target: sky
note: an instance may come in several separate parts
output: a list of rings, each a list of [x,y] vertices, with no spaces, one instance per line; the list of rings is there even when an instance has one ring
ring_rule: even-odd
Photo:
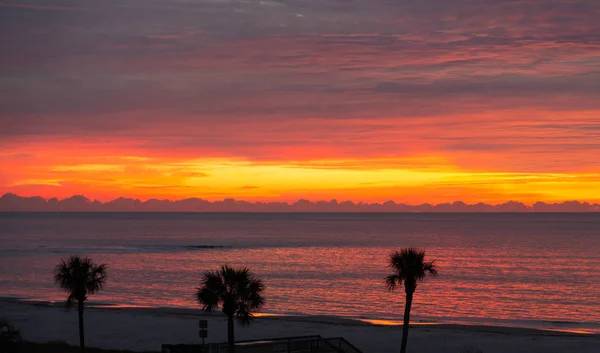
[[[77,194],[104,201],[119,197],[183,199],[191,196],[214,200],[232,197],[251,201],[340,200],[375,202],[390,200],[412,204],[460,201],[497,204],[511,200],[525,202],[600,201],[600,2],[596,0],[368,0],[237,1],[219,0],[92,0],[20,1],[1,0],[0,11],[0,194],[10,192],[25,196],[66,197]]]

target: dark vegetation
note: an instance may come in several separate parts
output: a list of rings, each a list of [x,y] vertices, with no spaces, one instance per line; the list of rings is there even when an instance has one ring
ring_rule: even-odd
[[[206,271],[204,274],[196,294],[197,300],[204,310],[211,312],[221,307],[223,313],[228,317],[228,341],[229,353],[234,353],[235,347],[234,326],[234,318],[241,326],[246,326],[250,324],[253,318],[253,312],[260,310],[264,306],[265,300],[261,293],[266,289],[261,279],[257,277],[247,268],[234,269],[224,264],[219,271]]]
[[[245,327],[253,321],[253,313],[261,310],[266,302],[263,294],[265,286],[262,280],[251,272],[247,267],[235,268],[224,265],[218,271],[204,271],[200,285],[196,290],[196,299],[205,311],[211,312],[220,309],[227,316],[228,344],[228,353],[235,353],[235,321]],[[2,330],[0,353],[25,352],[73,353],[78,352],[85,353],[84,324],[83,317],[84,305],[88,295],[96,293],[104,287],[107,277],[105,264],[96,265],[90,258],[75,255],[61,261],[56,267],[54,273],[54,280],[57,285],[68,293],[67,305],[77,304],[78,311],[80,348],[68,345],[64,342],[33,343],[22,341],[19,330],[8,324],[0,322]],[[426,262],[424,251],[412,248],[404,248],[390,254],[388,265],[394,272],[385,278],[385,284],[391,292],[398,286],[404,286],[406,298],[402,339],[400,353],[406,353],[411,308],[413,296],[419,282],[430,276],[438,276],[435,260]],[[127,352],[115,350],[88,349],[88,353],[105,353]]]
[[[82,257],[74,255],[63,261],[56,266],[54,273],[54,283],[68,293],[67,301],[67,305],[71,305],[77,302],[79,325],[79,331],[80,349],[81,353],[85,353],[84,324],[84,320],[83,316],[84,310],[84,304],[87,299],[87,295],[96,293],[102,289],[105,284],[107,276],[105,264],[97,265],[88,257]]]
[[[436,267],[435,260],[431,261],[425,261],[425,251],[412,248],[405,248],[390,254],[389,267],[395,272],[385,278],[386,285],[391,292],[398,286],[404,285],[406,300],[403,323],[403,332],[400,352],[405,353],[406,351],[409,328],[411,307],[412,306],[413,296],[419,282],[423,281],[427,276],[437,276],[438,272]]]

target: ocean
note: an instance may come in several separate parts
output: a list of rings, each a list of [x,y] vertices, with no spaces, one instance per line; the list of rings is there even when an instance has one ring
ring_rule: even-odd
[[[193,297],[203,271],[215,269],[222,264],[248,267],[265,281],[267,302],[264,313],[285,315],[328,315],[381,323],[397,323],[403,319],[404,291],[388,292],[382,278],[391,272],[387,267],[388,254],[393,250],[409,246],[425,249],[429,259],[437,259],[439,276],[419,283],[412,311],[413,322],[476,324],[524,327],[583,332],[600,332],[600,214],[594,213],[316,213],[0,213],[0,296],[49,301],[62,301],[67,296],[53,285],[52,269],[63,258],[73,254],[90,255],[97,263],[107,263],[109,278],[105,290],[90,297],[90,303],[127,306],[200,308]]]

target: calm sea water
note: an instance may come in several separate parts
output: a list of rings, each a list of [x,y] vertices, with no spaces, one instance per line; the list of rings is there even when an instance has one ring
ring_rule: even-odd
[[[459,323],[478,323],[593,331],[600,332],[600,214],[190,214],[144,213],[136,214],[64,213],[58,214],[0,213],[0,295],[47,300],[63,300],[65,295],[52,285],[52,269],[60,259],[71,254],[85,254],[109,266],[109,281],[105,291],[92,297],[93,301],[129,305],[185,307],[199,307],[194,301],[194,292],[203,270],[214,269],[222,263],[248,266],[267,283],[267,313],[299,315],[331,315],[354,318],[401,321],[404,297],[402,292],[388,293],[381,279],[390,272],[385,265],[390,250],[411,246],[425,248],[430,258],[438,261],[440,276],[422,283],[417,290],[413,311],[414,320]]]

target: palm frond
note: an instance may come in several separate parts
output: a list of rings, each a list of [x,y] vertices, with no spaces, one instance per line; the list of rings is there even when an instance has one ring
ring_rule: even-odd
[[[219,295],[215,292],[205,287],[200,287],[197,289],[196,298],[198,303],[202,306],[204,311],[211,312],[218,308],[219,300]]]
[[[265,299],[262,295],[263,290],[264,292],[265,287],[261,279],[253,277],[251,277],[248,286],[248,292],[246,298],[249,308],[253,310],[261,310],[265,304]]]
[[[65,304],[67,307],[71,307],[77,299],[75,298],[73,294],[69,294],[69,296],[68,296]]]
[[[438,276],[438,272],[436,263],[436,259],[431,261],[424,264],[424,270],[430,274],[432,276]]]
[[[241,326],[246,327],[250,325],[254,318],[254,317],[251,311],[246,308],[240,308],[236,314],[235,316],[237,320]]]
[[[224,264],[218,271],[205,271],[199,286],[196,292],[196,298],[199,304],[207,311],[213,311],[220,305],[224,313],[229,316],[235,316],[239,323],[243,325],[249,324],[253,316],[252,312],[262,309],[265,303],[265,298],[261,295],[265,288],[261,279],[253,275],[250,270],[246,267],[236,269]]]
[[[397,285],[404,284],[406,293],[415,291],[417,283],[425,279],[428,275],[437,276],[438,272],[436,267],[435,260],[427,262],[425,260],[425,251],[414,248],[404,248],[397,251],[393,251],[389,256],[388,265],[395,273],[386,277],[384,281],[390,291],[394,289]]]
[[[393,274],[385,277],[385,284],[389,291],[393,291],[396,287],[397,285],[401,285],[403,281],[401,277],[395,274]]]
[[[88,257],[82,257],[77,255],[73,255],[66,259],[62,259],[60,263],[54,268],[54,281],[56,285],[64,290],[68,293],[67,305],[71,305],[75,301],[82,302],[86,300],[88,293],[93,294],[99,291],[104,287],[107,277],[105,264],[97,265]]]
[[[101,290],[104,286],[107,278],[106,269],[107,268],[106,264],[102,264],[96,267],[92,262],[89,268],[88,280],[86,284],[86,288],[89,293],[93,294]]]
[[[69,290],[72,285],[74,281],[74,277],[72,272],[72,268],[71,268],[64,259],[55,267],[54,274],[54,281],[57,286],[66,290]]]

